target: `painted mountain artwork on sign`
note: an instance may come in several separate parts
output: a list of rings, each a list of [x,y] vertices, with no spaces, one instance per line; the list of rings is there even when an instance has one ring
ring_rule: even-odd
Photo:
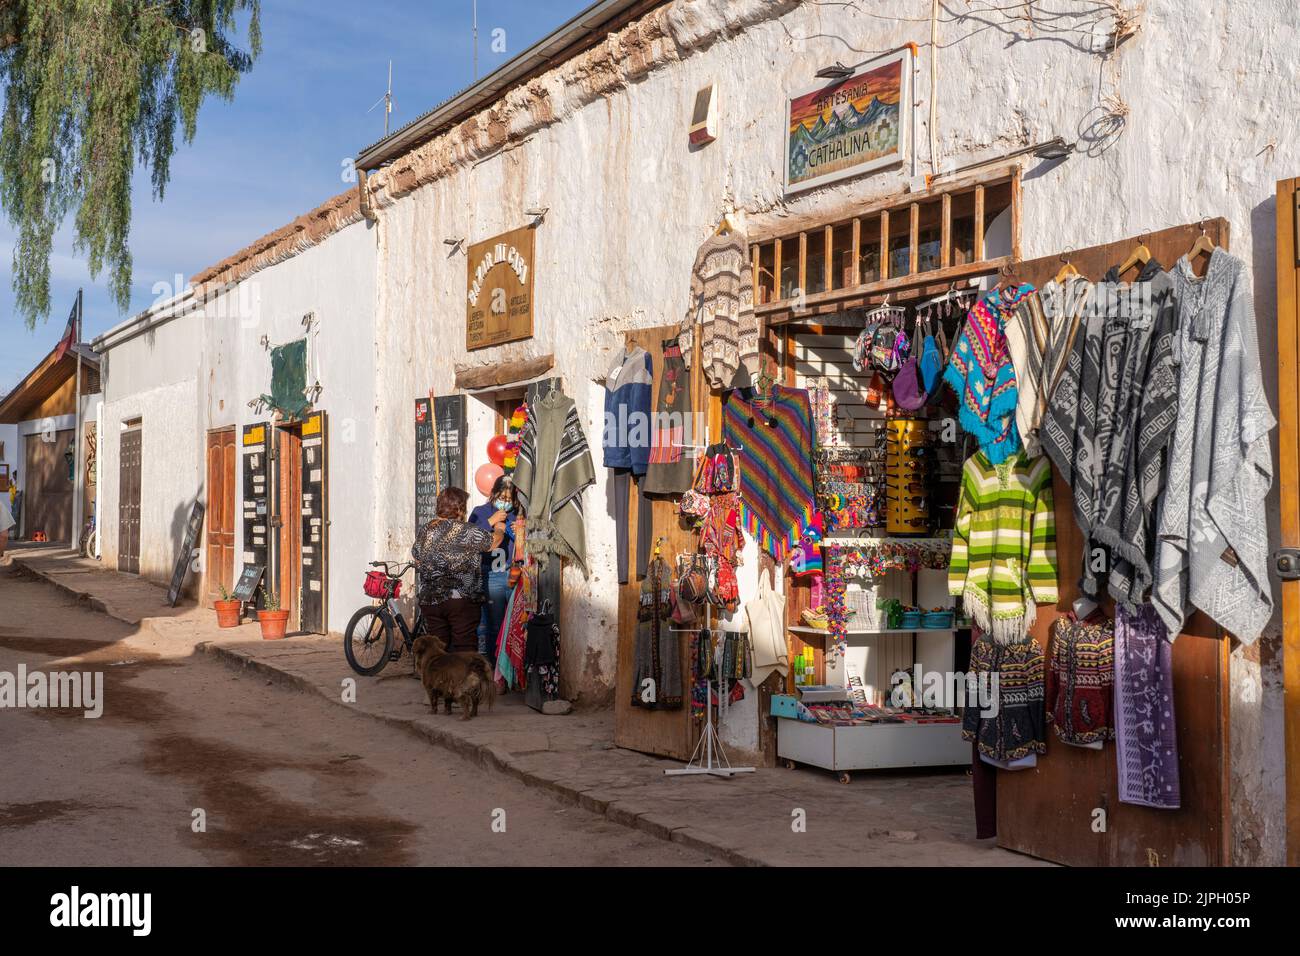
[[[786,191],[793,191],[862,173],[901,160],[905,133],[905,116],[901,108],[910,82],[909,51],[903,51],[861,67],[853,76],[808,90],[790,100],[786,148]]]

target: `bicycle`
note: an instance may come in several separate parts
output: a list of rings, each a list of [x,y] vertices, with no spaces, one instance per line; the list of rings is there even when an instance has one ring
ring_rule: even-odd
[[[400,659],[403,648],[410,654],[415,639],[423,632],[424,624],[422,612],[417,602],[414,619],[409,627],[397,603],[400,596],[403,576],[414,567],[414,562],[405,562],[395,574],[391,569],[395,562],[374,561],[369,566],[383,569],[366,573],[365,594],[384,602],[361,607],[351,618],[344,633],[344,648],[346,659],[353,670],[362,676],[376,676],[392,660]],[[394,626],[401,631],[403,644],[394,649]]]

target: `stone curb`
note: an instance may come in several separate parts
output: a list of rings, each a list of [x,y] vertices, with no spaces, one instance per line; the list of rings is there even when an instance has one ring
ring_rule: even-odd
[[[579,807],[616,823],[668,842],[675,842],[719,857],[737,866],[765,866],[762,860],[741,853],[707,832],[675,822],[670,818],[636,805],[621,802],[614,794],[603,791],[599,785],[588,785],[566,778],[562,772],[524,769],[511,752],[499,747],[473,743],[420,720],[354,708],[354,712],[404,730],[488,769],[504,773],[535,789],[544,790],[564,804]],[[298,691],[318,694],[333,703],[342,704],[308,677],[209,640],[198,642],[195,647],[234,670],[254,673],[279,686]],[[172,620],[168,618],[130,618],[114,610],[108,603],[74,587],[14,556],[13,563],[92,609],[127,624],[155,631],[153,622]]]

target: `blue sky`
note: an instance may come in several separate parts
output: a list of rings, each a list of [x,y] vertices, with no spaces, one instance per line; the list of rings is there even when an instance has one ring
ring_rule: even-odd
[[[394,130],[472,82],[471,0],[368,0],[364,3],[329,0],[262,0],[264,53],[238,87],[233,101],[208,100],[201,109],[195,142],[177,149],[164,202],[153,201],[147,177],[136,175],[130,243],[134,259],[132,304],[125,316],[111,303],[104,274],[92,281],[66,229],[53,250],[51,314],[31,332],[14,312],[10,263],[14,232],[0,213],[0,395],[14,386],[58,340],[79,286],[85,289],[85,338],[89,340],[155,300],[154,284],[181,282],[348,187],[341,177],[344,159],[383,136],[383,108],[367,111],[385,92],[388,59],[393,60]],[[479,75],[490,71],[589,5],[589,0],[478,0]],[[505,52],[492,50],[493,29],[504,29]]]

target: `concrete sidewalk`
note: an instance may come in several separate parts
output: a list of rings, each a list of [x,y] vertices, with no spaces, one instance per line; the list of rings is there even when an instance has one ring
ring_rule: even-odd
[[[858,774],[847,787],[829,773],[811,769],[763,769],[734,777],[665,777],[663,770],[680,765],[613,746],[613,711],[580,711],[566,716],[543,716],[526,707],[517,693],[499,699],[495,708],[470,721],[431,712],[406,658],[376,678],[357,677],[347,666],[338,637],[304,637],[266,643],[253,623],[229,630],[218,629],[213,611],[192,605],[167,609],[162,588],[131,576],[109,571],[70,552],[18,549],[5,559],[109,615],[140,628],[130,641],[173,658],[204,652],[238,669],[260,673],[270,682],[321,696],[374,720],[379,733],[391,728],[453,751],[614,821],[743,865],[1046,865],[975,839],[969,776],[958,771]],[[344,702],[345,680],[355,679],[356,703]],[[794,825],[799,818],[807,822],[801,833]]]

